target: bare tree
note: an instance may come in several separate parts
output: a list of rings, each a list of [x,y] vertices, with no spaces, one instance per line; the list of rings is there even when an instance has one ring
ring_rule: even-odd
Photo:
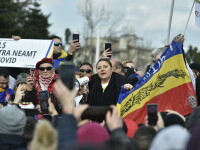
[[[86,39],[91,38],[93,37],[96,29],[105,21],[108,16],[108,14],[106,10],[104,5],[95,5],[93,0],[81,0],[80,4],[79,5],[79,11],[80,15],[82,15],[85,21],[84,32],[85,32],[84,34]],[[89,43],[86,40],[86,44],[89,44],[90,46],[91,42],[90,44],[91,41],[89,41]]]
[[[104,4],[97,4],[96,1],[92,0],[81,0],[78,6],[79,13],[83,18],[85,22],[83,32],[82,38],[83,37],[85,41],[85,45],[80,53],[76,55],[79,55],[80,61],[88,61],[92,63],[94,62],[95,46],[94,40],[95,41],[94,35],[96,34],[96,30],[100,30],[101,27],[103,23],[104,23],[108,16],[108,12],[105,8]]]

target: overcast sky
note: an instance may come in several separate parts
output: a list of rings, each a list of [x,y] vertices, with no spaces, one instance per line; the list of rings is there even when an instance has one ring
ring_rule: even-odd
[[[120,20],[122,22],[129,25],[129,27],[133,28],[134,33],[140,37],[144,38],[147,43],[151,42],[151,47],[158,47],[162,46],[166,44],[168,25],[171,4],[171,0],[93,0],[91,1],[98,5],[104,4],[109,11],[116,15],[122,16]],[[44,14],[51,14],[49,21],[52,25],[48,30],[53,34],[55,34],[64,38],[64,31],[66,28],[70,28],[72,32],[77,33],[75,32],[82,33],[84,21],[82,17],[78,12],[78,6],[81,0],[41,0],[41,7]],[[188,16],[194,0],[175,0],[173,19],[172,21],[171,38],[180,33],[183,33],[185,28]],[[200,50],[200,29],[195,24],[194,8],[189,23],[186,33],[185,51],[189,45],[197,46]]]

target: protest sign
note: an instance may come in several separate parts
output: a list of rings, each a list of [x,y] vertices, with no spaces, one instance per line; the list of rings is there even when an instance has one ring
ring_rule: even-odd
[[[0,66],[5,67],[10,67],[29,68],[34,68],[37,62],[43,58],[47,57],[50,58],[53,52],[53,41],[51,40],[44,40],[24,39],[19,40],[7,39],[1,39],[0,37]]]

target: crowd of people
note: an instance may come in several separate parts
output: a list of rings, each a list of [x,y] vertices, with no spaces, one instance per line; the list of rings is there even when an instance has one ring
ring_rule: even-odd
[[[148,115],[145,124],[137,124],[134,120],[121,118],[116,107],[117,101],[122,87],[128,90],[133,89],[135,84],[144,76],[145,72],[138,70],[134,63],[130,59],[123,62],[119,59],[111,58],[112,53],[108,49],[103,52],[102,57],[97,63],[94,68],[90,62],[83,62],[80,66],[76,66],[72,63],[75,59],[73,55],[80,49],[81,46],[78,40],[73,40],[68,51],[64,51],[61,37],[55,36],[51,38],[54,42],[54,49],[52,58],[44,58],[36,63],[34,69],[31,69],[29,73],[21,72],[15,80],[6,68],[0,67],[0,150],[65,150],[69,149],[74,150],[91,150],[95,149],[116,150],[195,150],[200,149],[199,141],[200,123],[199,117],[200,115],[200,107],[196,107],[195,111],[191,114],[184,116],[173,110],[167,110],[164,112],[158,112],[156,123],[152,125],[148,121]],[[78,80],[88,76],[88,81],[81,84],[79,88],[69,89],[60,77],[61,66],[67,62],[71,62],[74,66],[74,78]],[[198,103],[200,94],[199,84],[200,76],[200,64],[192,63],[190,66],[194,73],[194,77],[196,81],[195,87]],[[156,63],[167,46],[152,51],[152,63]],[[87,118],[82,117],[91,107],[96,108],[92,113],[88,111]],[[183,43],[185,37],[178,35],[179,41]],[[102,109],[97,108],[107,108],[102,114]],[[103,119],[99,119],[100,115],[103,115]],[[146,71],[152,66],[148,65]]]

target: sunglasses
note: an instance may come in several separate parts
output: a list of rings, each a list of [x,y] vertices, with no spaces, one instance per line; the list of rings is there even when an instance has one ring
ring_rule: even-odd
[[[52,70],[52,67],[39,67],[40,72],[41,71],[44,71],[46,69],[48,71]]]
[[[58,45],[62,46],[62,43],[54,43],[54,46],[60,46]]]
[[[0,82],[0,84],[5,84],[5,85],[9,83],[7,82]]]
[[[85,73],[89,73],[94,72],[90,69],[81,69],[78,71]]]

